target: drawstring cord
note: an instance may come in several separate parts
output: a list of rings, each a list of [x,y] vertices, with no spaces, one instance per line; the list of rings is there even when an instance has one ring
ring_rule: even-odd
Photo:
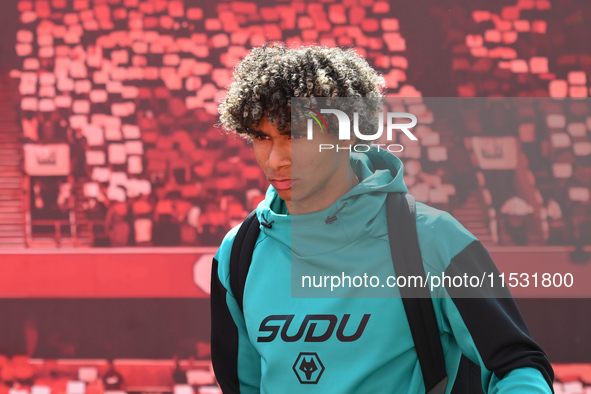
[[[333,215],[328,217],[327,218],[325,221],[326,224],[331,224],[338,219],[336,215],[347,205],[346,201],[343,206]]]
[[[272,223],[275,221],[267,222],[267,220],[264,216],[264,214],[261,214],[263,221],[261,223],[264,227],[269,229],[272,228]]]
[[[343,206],[333,215],[326,218],[325,223],[327,224],[331,224],[338,219],[336,215],[347,205],[346,201]],[[269,229],[272,228],[272,223],[273,225],[274,221],[268,222],[264,215],[265,214],[261,214],[262,219],[261,223],[264,227]]]

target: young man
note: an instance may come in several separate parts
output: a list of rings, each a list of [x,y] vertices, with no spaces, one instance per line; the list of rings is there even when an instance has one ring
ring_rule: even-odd
[[[385,197],[392,192],[406,192],[401,161],[391,153],[373,148],[364,153],[352,153],[346,149],[318,152],[319,142],[347,147],[355,140],[339,141],[333,130],[315,134],[311,141],[290,128],[290,98],[295,97],[382,97],[385,80],[352,50],[320,47],[285,48],[281,45],[256,48],[237,66],[228,94],[220,106],[221,122],[226,129],[251,138],[256,158],[271,184],[264,200],[256,209],[261,231],[257,240],[245,285],[241,310],[231,287],[229,260],[237,227],[227,234],[214,259],[212,271],[212,360],[217,379],[225,393],[425,393],[423,377],[402,301],[398,298],[291,298],[291,257],[311,259],[318,264],[362,265],[365,272],[394,272],[387,236],[385,213]],[[486,393],[552,393],[553,371],[544,353],[532,339],[512,299],[457,299],[445,297],[433,301],[449,382],[445,392],[450,393],[457,374],[462,353],[481,367],[481,385]],[[419,244],[425,271],[452,273],[466,264],[494,265],[478,240],[447,213],[416,203],[416,222]],[[328,319],[332,328],[322,327]]]

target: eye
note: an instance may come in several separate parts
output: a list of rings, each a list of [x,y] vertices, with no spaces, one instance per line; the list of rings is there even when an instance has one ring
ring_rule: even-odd
[[[306,134],[304,133],[293,133],[292,135],[291,133],[291,138],[294,139],[301,139],[306,137]]]
[[[261,141],[266,140],[270,139],[268,138],[270,137],[265,134],[262,133],[258,134],[253,135],[253,140]]]

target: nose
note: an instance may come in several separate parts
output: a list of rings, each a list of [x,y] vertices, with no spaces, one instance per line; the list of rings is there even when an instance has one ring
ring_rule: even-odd
[[[291,166],[291,140],[281,138],[273,141],[269,154],[267,162],[268,167],[275,171],[287,166]]]

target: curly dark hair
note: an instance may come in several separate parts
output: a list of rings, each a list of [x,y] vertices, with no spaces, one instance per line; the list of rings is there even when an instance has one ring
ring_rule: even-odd
[[[252,134],[251,127],[257,127],[265,114],[269,121],[276,126],[282,134],[289,134],[291,118],[290,111],[290,97],[316,97],[383,98],[386,85],[383,76],[371,67],[366,60],[352,48],[327,47],[314,45],[288,48],[283,44],[277,43],[255,48],[237,65],[234,71],[234,81],[229,85],[227,95],[219,104],[220,123],[227,131],[234,132],[244,137],[250,138]]]

